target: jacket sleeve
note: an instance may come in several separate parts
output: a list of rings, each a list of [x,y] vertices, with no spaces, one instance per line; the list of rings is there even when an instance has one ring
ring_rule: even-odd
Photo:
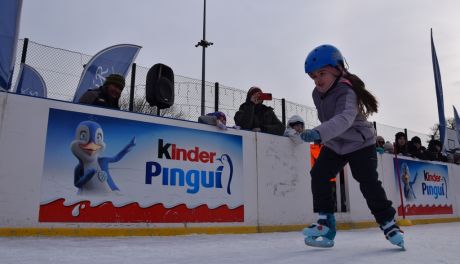
[[[252,126],[254,122],[255,116],[255,108],[253,103],[250,103],[246,102],[241,105],[239,109],[236,113],[234,117],[235,124],[239,126],[243,129],[250,129],[254,128]]]
[[[80,96],[79,103],[84,104],[92,105],[98,96],[97,92],[89,90],[90,91],[86,91],[81,97]]]
[[[211,116],[203,115],[198,118],[198,122],[201,123],[211,125],[216,125],[217,123],[217,117],[215,116]]]
[[[271,119],[270,117],[271,122],[268,124],[263,124],[261,127],[262,131],[270,134],[279,135],[283,135],[285,128],[281,121],[278,118],[273,111],[274,110],[270,110]]]
[[[346,91],[337,97],[335,110],[332,118],[324,122],[320,125],[314,128],[314,129],[320,133],[321,138],[321,142],[326,142],[333,138],[337,137],[343,133],[351,127],[358,113],[357,99],[356,95],[352,89],[347,89]]]

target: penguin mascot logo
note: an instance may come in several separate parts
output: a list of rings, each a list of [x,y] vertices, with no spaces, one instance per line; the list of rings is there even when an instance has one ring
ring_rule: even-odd
[[[74,155],[79,161],[78,165],[74,168],[74,185],[79,189],[77,194],[101,194],[119,190],[112,177],[109,170],[109,163],[115,163],[121,160],[136,145],[135,141],[135,137],[117,154],[113,157],[100,157],[100,154],[104,151],[105,147],[103,131],[100,125],[93,121],[83,121],[76,128],[75,138],[71,144],[71,150]]]
[[[401,175],[402,181],[404,185],[404,195],[407,200],[411,200],[416,199],[416,196],[414,191],[413,186],[415,183],[418,176],[418,172],[417,171],[413,179],[411,181],[411,174],[410,176],[409,166],[405,163],[403,163],[401,167],[402,172]]]

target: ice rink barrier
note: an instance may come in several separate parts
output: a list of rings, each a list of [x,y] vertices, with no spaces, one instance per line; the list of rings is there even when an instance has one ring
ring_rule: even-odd
[[[72,103],[0,92],[0,236],[40,235],[112,236],[127,235],[171,235],[197,233],[246,233],[299,230],[317,219],[313,211],[310,184],[310,157],[308,144],[295,145],[288,138],[233,129],[222,131],[214,127],[193,122],[80,105]],[[394,156],[389,154],[378,155],[378,173],[388,196],[399,210],[398,219],[404,210],[408,218],[417,223],[458,221],[460,179],[459,165],[433,162],[424,162],[399,157],[397,163],[400,172],[407,168],[412,172],[409,181],[417,175],[412,194],[407,187],[404,209],[401,204]],[[81,120],[99,124],[104,132],[105,148],[101,157],[120,155],[118,161],[111,160],[107,171],[114,185],[99,172],[91,180],[106,184],[102,193],[90,193],[95,190],[77,182],[79,161],[72,151]],[[373,218],[347,165],[344,172],[345,212],[336,213],[340,228],[375,226]],[[135,146],[130,145],[133,138]]]

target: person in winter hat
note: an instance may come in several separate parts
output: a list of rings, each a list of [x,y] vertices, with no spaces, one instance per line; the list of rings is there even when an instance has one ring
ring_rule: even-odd
[[[383,147],[385,152],[388,153],[393,154],[394,152],[394,148],[393,144],[389,141],[386,141]]]
[[[272,108],[263,104],[263,101],[260,97],[263,91],[258,87],[253,86],[249,90],[247,94],[246,101],[242,104],[240,106],[234,117],[235,124],[243,129],[252,131],[257,132],[263,132],[276,135],[282,135],[285,129],[283,124],[277,117],[274,112]]]
[[[122,75],[118,74],[111,74],[107,76],[102,86],[95,89],[91,89],[84,93],[79,99],[79,103],[84,104],[99,106],[115,109],[119,109],[119,100],[122,92],[125,86],[125,79]]]
[[[321,124],[313,129],[307,129],[300,136],[306,142],[318,142],[324,144],[318,158],[310,172],[314,211],[319,212],[319,220],[303,230],[305,243],[310,246],[325,247],[333,247],[336,233],[336,226],[334,212],[334,199],[330,182],[346,164],[350,166],[353,178],[359,182],[361,191],[371,212],[388,240],[394,245],[405,247],[402,232],[396,224],[394,218],[396,211],[392,206],[392,202],[388,199],[381,183],[378,178],[375,130],[372,123],[367,121],[367,116],[378,111],[378,103],[375,97],[366,89],[363,81],[357,76],[349,72],[345,65],[345,60],[339,50],[331,45],[322,45],[313,49],[308,55],[305,62],[305,71],[314,82],[315,86],[312,95]]]
[[[400,154],[406,156],[410,155],[409,154],[409,151],[406,134],[403,132],[397,132],[395,135],[395,143],[394,151],[396,154]]]
[[[376,149],[379,154],[383,154],[384,152],[384,147],[385,141],[383,137],[381,136],[377,136],[376,139]]]
[[[217,111],[216,112],[210,113],[207,114],[198,118],[198,122],[201,123],[218,126],[218,128],[223,130],[227,130],[226,123],[226,116],[223,112]]]
[[[427,159],[426,152],[427,150],[422,144],[420,137],[416,136],[414,136],[409,142],[408,146],[409,154],[413,157],[420,159],[425,160]]]
[[[288,125],[284,133],[284,136],[290,137],[296,144],[300,144],[304,142],[300,137],[300,134],[304,131],[305,125],[303,120],[300,116],[296,115],[294,115],[288,119]]]

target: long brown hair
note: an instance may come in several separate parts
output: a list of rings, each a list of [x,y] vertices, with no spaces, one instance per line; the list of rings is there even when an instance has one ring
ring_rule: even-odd
[[[357,96],[358,108],[359,112],[367,118],[370,115],[378,112],[378,102],[375,96],[367,90],[366,90],[364,82],[356,75],[351,73],[344,69],[343,73],[343,77],[347,79],[351,82],[353,90]]]

